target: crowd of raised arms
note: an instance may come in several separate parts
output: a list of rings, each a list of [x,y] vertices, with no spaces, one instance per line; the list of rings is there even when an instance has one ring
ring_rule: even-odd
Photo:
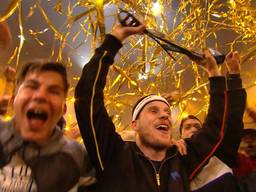
[[[9,66],[4,68],[3,72],[6,83],[0,98],[0,192],[71,192],[75,191],[94,192],[203,192],[256,192],[256,129],[244,129],[243,118],[246,107],[246,93],[240,76],[241,66],[239,52],[232,51],[226,55],[225,61],[228,71],[227,75],[222,74],[213,55],[207,49],[203,54],[203,59],[193,61],[207,70],[209,78],[209,107],[205,120],[200,119],[194,114],[189,115],[180,122],[180,139],[174,141],[173,137],[171,105],[167,97],[152,93],[141,98],[135,103],[131,112],[132,116],[131,123],[132,135],[128,142],[120,136],[105,107],[104,100],[104,91],[109,69],[114,62],[115,56],[122,47],[124,41],[133,35],[141,35],[146,28],[145,24],[130,27],[117,24],[99,47],[95,51],[88,63],[84,65],[80,78],[75,88],[75,102],[74,106],[77,122],[84,145],[79,143],[74,139],[66,137],[63,129],[65,122],[64,116],[67,110],[66,102],[69,86],[66,68],[62,63],[52,62],[41,60],[31,60],[24,65],[17,76],[15,69]],[[11,33],[6,23],[0,23],[0,54],[4,54],[4,50],[11,38]],[[13,117],[7,121],[3,117],[11,107],[13,112]],[[256,118],[256,114],[251,108],[249,113]]]

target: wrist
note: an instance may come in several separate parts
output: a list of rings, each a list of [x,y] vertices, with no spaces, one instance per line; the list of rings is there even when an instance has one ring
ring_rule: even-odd
[[[221,71],[209,71],[208,73],[209,77],[221,76],[223,75],[219,72]]]
[[[236,70],[232,71],[227,72],[230,74],[240,74],[240,70]]]
[[[227,78],[229,79],[240,78],[240,73],[227,73]]]
[[[117,39],[122,43],[124,40],[125,39],[123,35],[120,34],[115,32],[114,30],[111,34],[113,36]]]

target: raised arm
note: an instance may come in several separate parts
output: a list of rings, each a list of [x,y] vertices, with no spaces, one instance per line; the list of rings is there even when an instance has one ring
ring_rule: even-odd
[[[183,157],[186,162],[186,167],[191,180],[201,168],[207,162],[211,156],[213,156],[217,149],[220,145],[224,137],[225,130],[226,126],[227,110],[227,98],[225,78],[226,77],[222,76],[214,59],[207,50],[205,53],[205,60],[202,62],[200,64],[207,69],[209,75],[210,89],[209,93],[210,95],[209,107],[208,111],[207,116],[203,124],[203,128],[195,134],[189,139],[185,140],[187,144],[188,148],[188,155]]]
[[[225,135],[223,141],[220,146],[216,152],[216,156],[217,156],[229,166],[232,167],[236,165],[237,154],[240,142],[242,135],[242,131],[244,127],[243,122],[243,115],[245,110],[246,104],[246,93],[242,86],[242,81],[240,77],[240,58],[238,52],[231,52],[227,55],[226,60],[228,71],[227,81],[228,95],[228,109],[229,109],[227,121],[227,127]]]
[[[98,174],[104,170],[104,169],[124,145],[124,143],[120,136],[115,132],[115,128],[108,114],[104,105],[104,96],[103,92],[106,82],[106,78],[109,68],[113,63],[115,55],[122,46],[121,42],[129,36],[134,34],[141,33],[145,28],[144,24],[137,27],[126,27],[116,26],[111,35],[107,35],[102,45],[96,49],[94,55],[89,62],[84,66],[82,75],[75,89],[75,99],[76,97],[75,107],[76,115],[81,134],[89,154],[92,163]]]

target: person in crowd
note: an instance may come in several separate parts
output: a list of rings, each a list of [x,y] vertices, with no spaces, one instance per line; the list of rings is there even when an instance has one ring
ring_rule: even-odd
[[[10,114],[12,110],[10,108],[10,101],[13,96],[15,89],[16,74],[16,70],[13,68],[9,66],[6,66],[3,73],[4,77],[4,80],[5,82],[2,88],[2,90],[0,98],[0,115],[3,116],[7,114],[9,112]]]
[[[254,128],[248,128],[243,130],[243,135],[239,148],[239,152],[238,156],[239,160],[238,166],[234,169],[234,173],[239,177],[242,177],[247,175],[251,172],[256,171],[256,129]]]
[[[248,129],[244,129],[242,139],[239,148],[239,152],[237,158],[238,158],[238,162],[237,166],[233,168],[234,173],[237,177],[239,181],[241,188],[244,192],[254,192],[256,188],[256,129],[250,128],[246,128]]]
[[[200,171],[190,182],[191,191],[196,192],[211,192],[228,191],[239,192],[240,190],[236,179],[233,174],[232,169],[223,162],[217,157],[213,155],[209,161]],[[184,140],[190,138],[194,135],[202,128],[202,124],[200,120],[196,116],[192,115],[188,115],[187,117],[182,119],[180,126],[180,130],[181,140],[176,141],[176,146],[182,146],[186,145]],[[184,153],[187,154],[187,151]],[[237,142],[239,143],[239,139]]]
[[[114,27],[112,34],[107,35],[102,45],[96,49],[94,55],[89,62],[85,65],[80,79],[75,89],[75,108],[78,125],[92,163],[96,171],[97,182],[92,190],[99,192],[102,191],[120,192],[163,191],[190,191],[189,181],[194,178],[211,156],[215,154],[221,145],[225,149],[225,142],[229,139],[230,135],[225,135],[226,129],[226,121],[228,117],[231,106],[227,103],[229,99],[240,98],[238,102],[245,103],[246,97],[246,92],[242,89],[236,90],[231,98],[226,90],[225,77],[221,75],[216,62],[208,50],[204,52],[205,58],[200,64],[204,66],[208,71],[210,83],[210,102],[208,114],[202,129],[198,132],[197,136],[186,139],[187,151],[187,155],[181,156],[177,150],[176,146],[170,144],[171,140],[172,131],[170,106],[166,99],[158,95],[149,95],[142,98],[135,104],[132,113],[132,127],[136,134],[135,142],[125,142],[115,130],[115,126],[111,120],[104,105],[104,89],[109,68],[114,63],[114,58],[118,51],[122,47],[122,43],[128,36],[141,33],[145,28],[144,24],[134,27],[128,27],[118,26]],[[236,110],[238,119],[241,119],[244,111],[243,107]],[[220,153],[221,157],[228,156],[228,154]],[[243,126],[240,122],[234,126]]]
[[[13,93],[15,82],[15,69],[12,68],[8,66],[4,68],[3,72],[1,67],[1,73],[3,73],[3,77],[5,78],[1,79],[0,80],[0,116],[2,116],[6,114],[9,104],[10,99]],[[5,55],[6,52],[10,46],[12,41],[12,37],[9,26],[8,25],[6,22],[0,22],[0,58]]]
[[[16,91],[11,102],[15,113],[14,117],[8,121],[0,120],[0,191],[17,191],[28,192],[37,191],[41,192],[52,191],[64,192],[77,190],[78,185],[88,185],[95,181],[94,172],[90,163],[84,146],[71,139],[67,139],[57,124],[66,111],[66,103],[65,103],[69,85],[68,85],[66,68],[60,63],[38,61],[28,62],[22,69],[17,79]]]
[[[229,117],[227,120],[227,130],[226,135],[230,135],[228,140],[224,143],[225,147],[221,146],[216,152],[215,154],[202,169],[192,181],[190,181],[190,186],[192,191],[201,192],[207,191],[207,192],[230,191],[236,192],[240,190],[237,180],[233,173],[232,169],[236,164],[235,160],[238,153],[238,149],[242,135],[243,129],[242,121],[242,117],[237,116],[238,113],[236,109],[241,108],[245,109],[244,103],[238,102],[234,100],[236,99],[231,99],[229,103],[230,107]],[[242,82],[240,76],[240,58],[238,52],[231,52],[226,56],[226,61],[228,70],[227,85],[228,90],[230,93],[235,92],[242,89]],[[197,117],[190,115],[182,120],[180,126],[180,130],[181,140],[177,143],[185,141],[183,139],[191,138],[199,132],[202,127],[201,121]],[[220,153],[226,153],[228,156],[228,158],[222,159]],[[241,124],[241,126],[234,126],[237,124]],[[243,105],[239,107],[240,103]]]
[[[249,116],[253,121],[255,124],[256,122],[256,112],[253,108],[249,107],[248,108],[247,106],[246,111]]]

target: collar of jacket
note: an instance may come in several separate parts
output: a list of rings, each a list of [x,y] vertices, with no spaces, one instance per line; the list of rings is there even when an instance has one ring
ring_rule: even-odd
[[[48,141],[41,145],[38,145],[34,143],[30,142],[24,142],[23,147],[19,151],[20,155],[22,155],[25,161],[38,157],[42,156],[49,155],[53,154],[59,151],[65,144],[65,140],[63,136],[63,133],[58,126],[56,126],[53,134],[49,139]]]
[[[173,157],[178,155],[178,151],[176,146],[174,145],[170,146],[167,150],[167,151],[165,159],[161,160],[163,161],[167,159],[173,158]],[[130,145],[135,152],[140,155],[149,160],[150,160],[149,158],[144,155],[144,154],[139,148],[136,144],[137,143],[133,142],[127,141],[129,142],[125,142]]]
[[[1,142],[4,148],[8,147],[12,150],[8,150],[8,154],[13,154],[13,152],[17,151],[23,158],[26,161],[31,159],[37,157],[44,155],[48,155],[53,154],[60,150],[65,144],[65,140],[63,136],[63,132],[61,130],[58,126],[55,127],[53,135],[50,137],[48,141],[41,145],[40,146],[34,143],[35,142],[24,141],[14,127],[14,119],[9,120],[11,121],[4,122],[5,126],[4,130],[0,133],[1,138]]]

